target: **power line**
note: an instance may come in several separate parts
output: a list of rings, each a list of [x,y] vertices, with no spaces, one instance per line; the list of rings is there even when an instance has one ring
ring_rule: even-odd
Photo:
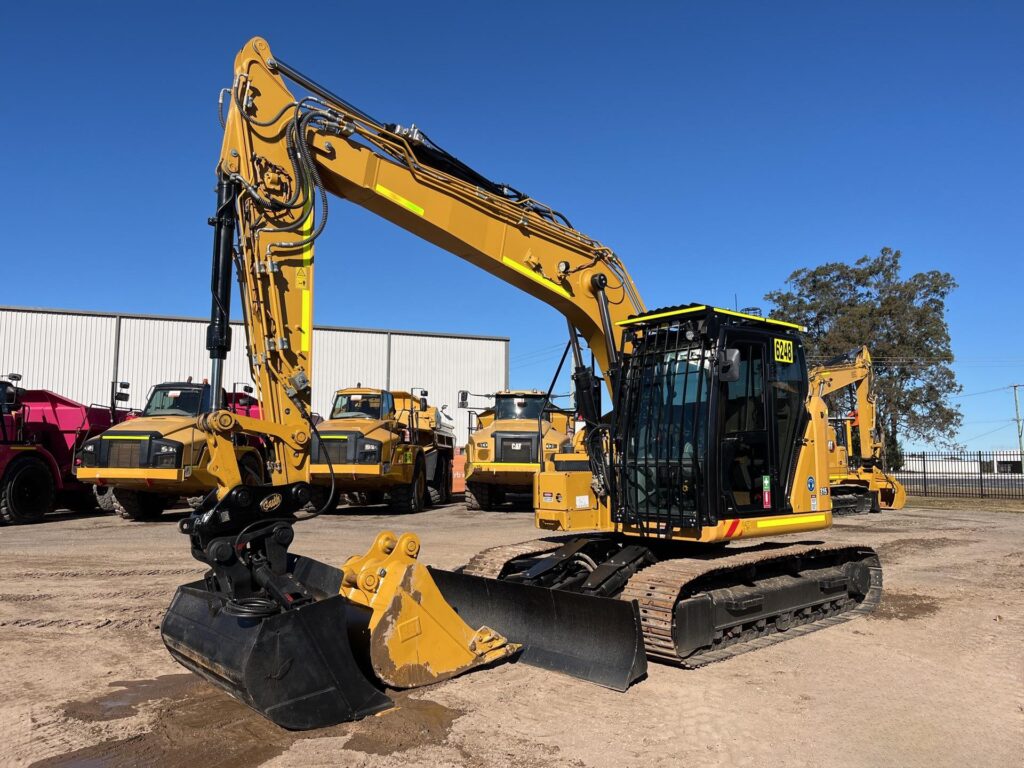
[[[988,394],[996,392],[1008,390],[1012,388],[1012,385],[1007,385],[1002,387],[976,392],[963,394],[953,395],[952,398],[961,398],[970,397]]]
[[[970,442],[1006,429],[1015,425],[1012,423],[1010,423],[989,431],[964,440],[964,442]]]

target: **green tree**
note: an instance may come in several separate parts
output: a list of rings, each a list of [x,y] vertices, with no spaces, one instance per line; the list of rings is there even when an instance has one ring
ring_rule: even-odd
[[[898,467],[902,462],[901,440],[913,439],[950,448],[956,447],[956,436],[963,416],[949,398],[962,390],[950,366],[953,361],[948,325],[945,316],[945,300],[957,285],[951,274],[937,271],[922,272],[901,278],[901,252],[884,247],[877,256],[865,256],[852,263],[830,262],[812,269],[798,269],[787,279],[785,288],[766,294],[765,299],[775,305],[770,315],[807,326],[807,347],[811,362],[818,362],[867,344],[875,361],[875,388],[889,466]]]

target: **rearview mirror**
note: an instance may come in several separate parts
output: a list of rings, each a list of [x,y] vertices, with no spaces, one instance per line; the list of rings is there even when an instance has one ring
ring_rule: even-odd
[[[118,383],[118,387],[121,389],[129,389],[130,387],[130,383],[126,381],[122,381]]]
[[[21,374],[15,373],[8,373],[7,378],[12,382],[18,382],[22,380]]]
[[[739,381],[740,371],[740,350],[735,348],[727,348],[719,353],[719,381],[727,383]]]
[[[115,401],[120,402],[127,402],[130,398],[129,394],[125,392],[117,392],[114,396]]]
[[[420,410],[425,411],[429,408],[428,403],[426,396],[421,396],[419,399]]]
[[[466,390],[460,390],[458,393],[458,408],[468,408],[468,402],[469,392]]]
[[[253,387],[249,385],[244,385],[243,387],[243,391],[248,394],[252,394],[254,391]]]

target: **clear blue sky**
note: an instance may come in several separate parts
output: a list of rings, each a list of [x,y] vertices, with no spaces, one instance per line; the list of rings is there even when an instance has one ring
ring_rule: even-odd
[[[5,3],[0,15],[0,59],[7,76],[2,101],[4,145],[2,304],[198,315],[207,314],[214,166],[220,142],[216,113],[217,89],[229,85],[234,54],[251,35],[264,35],[278,56],[381,119],[421,125],[441,145],[484,173],[528,192],[568,214],[577,227],[617,249],[650,307],[689,301],[756,306],[796,268],[875,252],[884,244],[904,251],[906,270],[950,270],[961,284],[948,305],[958,374],[967,394],[1024,381],[1021,337],[1024,146],[1024,3],[647,3],[575,2],[540,4],[458,3],[54,3]],[[317,322],[509,335],[513,386],[547,386],[564,336],[562,318],[531,298],[351,206],[336,204],[318,249]],[[974,450],[1015,445],[1009,389],[960,399],[966,418],[961,438]],[[384,309],[369,290],[341,295],[355,275],[391,286],[397,298]],[[410,284],[431,294],[422,306],[399,298]]]

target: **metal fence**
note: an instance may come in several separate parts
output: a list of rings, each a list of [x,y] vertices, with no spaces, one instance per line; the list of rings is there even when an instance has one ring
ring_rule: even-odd
[[[904,464],[900,470],[892,473],[905,487],[909,495],[972,498],[1024,499],[1024,472],[1022,466],[1022,455],[1016,451],[991,452],[971,451],[956,453],[925,452],[904,454]]]

